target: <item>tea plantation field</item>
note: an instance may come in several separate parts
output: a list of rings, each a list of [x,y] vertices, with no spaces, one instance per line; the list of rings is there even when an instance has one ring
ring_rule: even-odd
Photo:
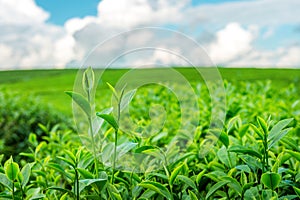
[[[8,90],[10,92],[27,95],[32,95],[39,98],[44,103],[49,104],[66,114],[70,115],[70,99],[66,98],[64,91],[73,89],[74,81],[78,70],[68,69],[66,70],[37,70],[15,71],[0,71],[0,86],[1,90]],[[251,81],[251,82],[259,80],[265,81],[266,80],[272,80],[272,84],[275,88],[279,89],[292,83],[293,83],[297,86],[300,85],[300,70],[292,69],[266,69],[244,68],[220,68],[219,70],[223,79],[228,80],[234,83],[241,81]],[[102,78],[103,78],[102,83],[109,82],[114,85],[123,74],[129,70],[123,69],[118,69],[116,70],[106,70]],[[185,76],[191,82],[199,82],[199,77],[196,76],[198,72],[191,68],[177,68],[177,70]],[[160,74],[162,73],[163,69],[145,69],[148,70],[155,71]],[[108,89],[101,84],[98,89],[104,90]]]
[[[51,70],[5,71],[0,72],[0,199],[129,199],[185,199],[189,200],[208,199],[300,199],[300,70],[285,69],[219,68],[223,81],[224,91],[218,90],[212,97],[206,85],[192,68],[177,68],[178,72],[184,75],[193,89],[192,95],[182,83],[170,83],[167,89],[164,84],[158,85],[149,84],[137,90],[131,89],[129,84],[120,90],[113,87],[128,69],[106,70],[98,84],[95,80],[94,71],[89,68],[84,72],[74,92],[73,88],[77,70]],[[145,72],[167,77],[166,69],[144,69],[136,73],[137,82]],[[72,116],[72,98],[75,103],[75,117]],[[210,83],[212,88],[217,88],[217,83]],[[91,99],[96,90],[96,100]],[[75,128],[74,119],[77,124],[78,129]]]

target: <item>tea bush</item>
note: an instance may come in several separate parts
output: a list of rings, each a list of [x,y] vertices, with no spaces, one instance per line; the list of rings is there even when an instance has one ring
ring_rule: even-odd
[[[41,124],[51,127],[59,123],[60,129],[64,129],[72,126],[71,120],[59,113],[55,111],[49,106],[45,105],[40,102],[35,98],[31,96],[24,96],[21,94],[14,94],[10,92],[2,91],[0,94],[0,139],[0,153],[7,155],[12,155],[17,156],[19,152],[25,151],[28,147],[27,139],[30,133],[35,133],[39,141],[44,135],[48,134],[38,125]]]
[[[4,199],[138,199],[244,199],[300,199],[300,158],[299,117],[300,111],[299,98],[299,90],[293,85],[279,90],[274,87],[271,82],[244,82],[234,85],[229,82],[225,82],[227,100],[226,119],[221,129],[210,129],[208,125],[210,113],[209,95],[203,85],[194,85],[195,92],[202,95],[198,100],[201,119],[197,122],[193,122],[197,127],[192,137],[186,137],[184,132],[177,131],[172,127],[178,127],[179,120],[178,101],[160,88],[153,88],[149,91],[141,91],[119,92],[109,85],[114,97],[117,108],[115,117],[110,109],[95,113],[89,97],[93,82],[93,71],[85,71],[83,83],[86,93],[82,95],[74,92],[67,92],[79,106],[86,121],[90,126],[84,135],[79,135],[67,130],[46,129],[49,134],[43,137],[43,141],[37,142],[35,133],[30,135],[28,141],[32,147],[32,152],[19,154],[25,159],[30,158],[30,162],[21,161],[17,163],[13,158],[3,160],[0,169],[0,197]],[[122,116],[122,108],[130,103],[130,109],[138,124],[142,126],[150,123],[147,107],[151,105],[151,98],[155,99],[154,103],[159,103],[158,96],[164,104],[171,105],[166,112],[170,116],[166,118],[165,126],[149,137],[142,137],[138,131],[150,131],[146,129],[139,129],[124,131],[119,128]],[[145,165],[145,170],[141,172],[122,168],[136,161],[127,157],[125,153],[143,153],[142,161],[149,158],[150,165]],[[186,139],[181,143],[175,143],[168,148],[164,148],[167,143],[172,142],[169,138],[175,135]],[[211,146],[207,154],[203,154],[209,143],[214,140],[216,144]],[[160,167],[154,170],[150,168],[155,164]],[[96,127],[100,124],[100,132]],[[187,150],[182,153],[180,149]]]

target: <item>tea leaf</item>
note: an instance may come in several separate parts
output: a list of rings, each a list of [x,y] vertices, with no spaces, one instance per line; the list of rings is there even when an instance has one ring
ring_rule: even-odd
[[[230,187],[241,196],[242,192],[242,188],[239,182],[235,179],[231,177],[227,176],[225,177],[220,178],[225,181],[230,181],[228,184],[229,188]]]
[[[268,136],[268,141],[275,140],[273,139],[280,137],[281,139],[280,134],[281,136],[281,131],[289,124],[290,124],[291,121],[293,121],[293,118],[288,118],[290,119],[285,119],[278,122],[271,130]]]
[[[19,165],[17,163],[13,162],[13,160],[11,156],[10,159],[5,162],[4,167],[5,173],[8,178],[12,181],[15,181],[17,177],[19,172],[20,172]]]
[[[172,186],[177,176],[180,172],[183,166],[183,164],[182,164],[178,166],[172,171],[172,172],[169,179],[169,184]]]
[[[289,150],[286,150],[286,152],[287,152],[299,161],[300,161],[300,153],[298,152],[293,151]]]
[[[173,199],[172,195],[170,193],[166,187],[160,183],[151,181],[145,181],[143,182],[137,185],[139,185],[140,186],[154,191],[168,199]]]
[[[82,81],[83,89],[88,93],[90,93],[93,88],[94,84],[94,73],[92,68],[90,67],[89,67],[84,71]]]
[[[91,109],[90,104],[86,98],[80,94],[75,92],[70,91],[66,91],[65,93],[70,96],[77,105],[83,110],[85,114],[89,117],[91,116]]]
[[[246,154],[257,157],[257,158],[261,159],[262,157],[262,155],[258,152],[254,150],[247,148],[243,146],[237,145],[233,146],[231,146],[228,150],[229,152],[233,152],[238,153]]]
[[[293,188],[298,197],[300,198],[300,189],[294,186]]]
[[[251,170],[248,165],[237,165],[235,168],[248,173],[251,173]]]
[[[186,176],[182,175],[178,175],[177,178],[178,179],[185,183],[186,184],[191,187],[195,190],[197,190],[197,188],[193,180]]]
[[[75,163],[70,159],[65,158],[60,156],[57,156],[57,158],[63,161],[68,164],[74,168],[76,167]]]
[[[287,134],[289,133],[292,128],[289,128],[285,129],[281,131],[277,134],[271,139],[270,139],[269,143],[270,142],[268,145],[268,150],[282,138]]]
[[[238,133],[241,138],[246,134],[249,128],[249,124],[245,124],[241,126]]]
[[[198,200],[198,198],[196,194],[190,190],[187,192],[189,192],[189,196],[191,200]]]
[[[227,180],[224,181],[222,181],[218,182],[211,187],[208,192],[205,198],[206,199],[207,199],[213,195],[214,193],[225,185],[231,182]]]
[[[116,130],[118,130],[119,127],[118,124],[112,115],[99,113],[96,113],[97,116],[103,119],[108,123]]]
[[[196,179],[196,183],[199,184],[201,180],[201,179],[206,172],[206,169],[202,170],[197,176]]]
[[[218,159],[228,167],[231,168],[234,166],[235,166],[236,161],[236,157],[234,153],[230,152],[228,152],[226,148],[224,147],[225,146],[221,147],[217,153]]]
[[[12,190],[13,186],[12,181],[8,179],[6,175],[1,173],[0,174],[0,183],[4,185],[6,187],[10,189],[8,190]]]
[[[107,181],[107,179],[81,179],[83,180],[79,180],[79,191],[81,194],[81,191],[85,189],[88,186],[94,183],[99,183],[103,186],[100,188],[104,189],[103,188]]]
[[[86,170],[81,168],[77,168],[78,171],[85,179],[92,180],[94,177],[92,173]]]
[[[27,184],[29,180],[31,171],[31,167],[29,163],[28,163],[22,168],[21,172],[23,176],[23,179],[21,183],[23,188],[24,187],[27,185]]]
[[[132,90],[126,93],[121,100],[120,109],[120,111],[123,111],[129,104],[132,100],[137,90],[135,89],[133,90]]]
[[[226,135],[225,131],[216,129],[211,129],[213,130],[209,130],[226,146],[227,148],[229,144],[229,139],[227,133]]]
[[[129,142],[125,142],[125,143],[120,144],[122,145],[117,146],[117,158],[119,159],[123,156],[128,152],[138,145],[138,143]]]
[[[52,190],[55,190],[60,191],[66,193],[67,193],[73,197],[75,197],[75,195],[72,191],[61,187],[52,186],[46,189]]]
[[[272,172],[268,172],[264,173],[261,177],[261,182],[267,187],[273,190],[278,186],[281,180],[281,176],[279,174]]]
[[[264,137],[263,135],[265,135],[261,132],[262,131],[258,129],[254,124],[250,124],[251,127],[254,131],[259,137],[262,141]]]
[[[257,119],[258,123],[266,135],[268,132],[268,126],[264,119],[258,116]]]
[[[119,101],[118,95],[115,89],[112,85],[107,82],[106,83],[111,91],[112,91],[114,96],[117,101]]]

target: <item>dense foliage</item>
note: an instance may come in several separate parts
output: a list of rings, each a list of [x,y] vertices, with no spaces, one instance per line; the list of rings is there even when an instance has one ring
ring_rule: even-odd
[[[50,106],[47,106],[39,102],[39,100],[31,96],[25,96],[21,94],[14,94],[3,90],[0,94],[0,139],[0,154],[17,156],[19,153],[28,149],[28,145],[27,140],[30,133],[35,133],[39,141],[43,135],[46,135],[45,131],[38,124],[43,124],[47,126],[52,127],[59,123],[61,128],[67,128],[72,126],[71,120],[62,116],[60,113],[53,111]]]
[[[117,110],[116,118],[111,113],[111,108],[101,112],[94,113],[89,96],[93,86],[93,75],[90,70],[84,74],[83,85],[86,95],[71,92],[67,92],[79,106],[89,125],[93,124],[84,136],[75,134],[71,131],[51,129],[41,126],[48,133],[41,142],[37,141],[36,134],[31,134],[28,140],[32,148],[32,152],[19,154],[25,159],[17,164],[12,158],[3,161],[0,170],[0,196],[4,199],[135,199],[285,199],[298,199],[300,195],[300,158],[299,147],[300,143],[299,132],[300,109],[299,92],[294,85],[278,90],[269,82],[244,82],[234,85],[225,81],[227,100],[226,119],[222,130],[210,130],[208,123],[211,111],[209,95],[203,84],[194,84],[195,93],[199,95],[200,118],[199,122],[191,122],[197,126],[192,138],[185,138],[184,132],[178,131],[180,120],[180,106],[177,100],[171,92],[161,87],[153,87],[127,93],[115,91],[113,87],[109,85],[119,109],[129,102],[134,97],[130,104],[129,109],[136,123],[147,127],[151,122],[148,114],[150,105],[159,103],[167,107],[166,112],[167,116],[163,128],[145,138],[138,134],[139,128],[126,132],[121,130],[119,126],[122,113]],[[118,169],[117,162],[128,152],[138,152],[150,156],[161,167],[155,170],[145,170],[143,173]],[[186,139],[184,143],[177,143],[164,151],[164,146],[170,142],[169,138],[176,135]],[[217,140],[216,144],[212,146],[208,154],[202,154],[209,140]],[[100,132],[94,129],[94,122],[98,122],[101,126]],[[135,162],[124,158],[120,164],[125,166],[127,162]],[[82,145],[82,139],[86,142],[91,145]],[[179,148],[187,150],[180,153]],[[142,129],[146,132],[152,130]]]

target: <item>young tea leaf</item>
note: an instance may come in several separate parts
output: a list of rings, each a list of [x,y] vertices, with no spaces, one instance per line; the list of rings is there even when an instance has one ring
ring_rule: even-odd
[[[219,137],[219,139],[226,147],[227,148],[229,144],[229,138],[227,134],[222,130],[214,129],[212,129],[211,131],[218,139]]]
[[[196,183],[199,184],[201,180],[201,179],[204,175],[206,173],[206,169],[203,170],[197,175],[196,179]]]
[[[261,181],[264,185],[270,189],[274,190],[279,184],[281,180],[281,176],[279,174],[272,172],[268,172],[264,173],[261,177]]]
[[[1,173],[0,174],[0,183],[2,184],[10,190],[12,190],[13,186],[12,181],[8,179],[6,175]]]
[[[249,124],[245,124],[241,126],[238,132],[239,136],[242,138],[247,132],[249,128]]]
[[[83,190],[90,185],[94,183],[97,183],[102,185],[102,189],[104,187],[107,181],[107,179],[82,179],[84,180],[79,180],[79,190],[80,194],[82,190]]]
[[[300,153],[298,152],[292,151],[290,150],[286,150],[286,152],[287,152],[291,155],[296,159],[299,161],[300,161]]]
[[[287,134],[289,133],[292,128],[289,128],[285,129],[281,131],[277,134],[276,135],[275,137],[270,140],[268,146],[268,150],[275,144],[280,140]]]
[[[190,190],[187,192],[189,192],[189,196],[191,200],[198,200],[198,198],[196,194]]]
[[[231,146],[228,150],[229,152],[233,152],[237,153],[246,154],[257,157],[257,158],[261,159],[262,157],[260,153],[256,151],[240,145],[233,145],[235,146]]]
[[[173,198],[171,194],[167,188],[163,185],[161,183],[150,181],[145,181],[143,182],[137,185],[139,185],[140,186],[154,191],[168,199],[173,199]]]
[[[114,96],[117,101],[119,101],[118,95],[115,89],[112,85],[107,82],[106,83],[111,91],[112,91]]]
[[[251,170],[248,165],[237,165],[235,168],[242,171],[243,172],[251,173]]]
[[[183,166],[183,164],[180,165],[173,170],[170,176],[169,180],[169,184],[172,186],[177,176],[180,172]]]
[[[94,85],[94,73],[92,68],[90,67],[88,67],[84,72],[83,74],[82,83],[83,88],[88,94],[91,93],[92,90]]]
[[[138,145],[138,143],[129,142],[125,142],[123,143],[117,147],[117,158],[119,159],[127,153]]]
[[[218,150],[217,155],[219,160],[228,167],[230,168],[234,168],[232,167],[235,166],[236,161],[236,157],[235,153],[231,152],[228,151],[225,147],[226,146],[223,146]]]
[[[29,163],[28,163],[22,168],[21,172],[23,176],[23,179],[21,183],[23,188],[24,187],[27,185],[27,184],[29,180],[31,171],[31,167]]]
[[[20,172],[19,165],[17,163],[13,162],[13,160],[11,156],[10,159],[6,161],[4,165],[4,169],[5,173],[9,180],[10,179],[12,181],[16,180],[17,177],[19,172]]]
[[[66,91],[65,93],[70,96],[73,100],[85,113],[89,118],[91,115],[91,109],[90,104],[86,98],[80,94],[75,92],[70,91]]]
[[[177,178],[179,180],[183,182],[187,185],[194,189],[195,190],[197,190],[197,188],[193,180],[190,178],[186,176],[182,175],[178,175]]]
[[[264,137],[262,132],[260,132],[262,131],[258,129],[254,124],[250,124],[251,127],[254,131],[259,137],[262,141]]]
[[[93,174],[90,172],[86,170],[81,168],[77,168],[78,172],[80,173],[83,178],[88,179],[90,180],[94,178]]]
[[[95,114],[99,117],[103,119],[108,123],[116,130],[118,130],[119,126],[115,119],[112,115],[99,113],[98,112]]]
[[[260,126],[266,135],[268,132],[268,126],[264,119],[258,116],[257,119],[257,121]]]
[[[274,140],[275,138],[279,137],[280,134],[283,129],[292,121],[293,121],[293,118],[288,118],[290,119],[285,119],[278,122],[271,130],[268,136],[268,141]]]
[[[235,179],[231,177],[227,176],[223,177],[222,176],[222,180],[226,181],[230,181],[228,184],[228,186],[234,190],[237,194],[241,196],[242,192],[242,188],[239,182]]]
[[[213,195],[217,190],[221,188],[225,185],[231,182],[227,180],[223,181],[218,182],[211,187],[208,192],[205,198],[206,199],[207,199]]]
[[[129,104],[133,98],[137,90],[135,89],[133,90],[132,90],[126,93],[121,100],[120,109],[120,111],[123,111]]]

